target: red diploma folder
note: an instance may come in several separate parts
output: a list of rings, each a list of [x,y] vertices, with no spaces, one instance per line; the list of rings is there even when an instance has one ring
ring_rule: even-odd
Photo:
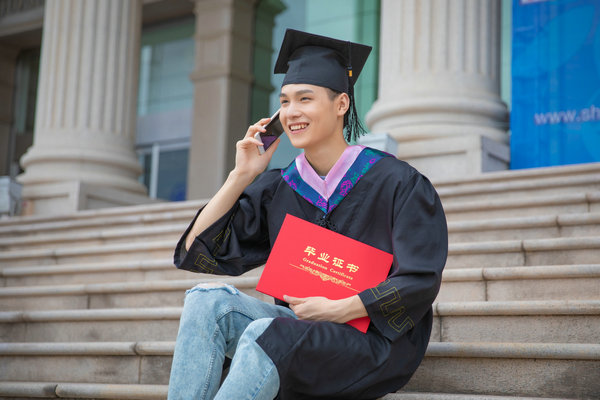
[[[323,296],[333,300],[350,297],[377,285],[386,279],[392,263],[392,255],[368,245],[288,214],[284,221],[257,286],[258,291],[282,300],[284,295],[300,297]],[[367,316],[347,322],[364,333],[367,330],[370,320]]]

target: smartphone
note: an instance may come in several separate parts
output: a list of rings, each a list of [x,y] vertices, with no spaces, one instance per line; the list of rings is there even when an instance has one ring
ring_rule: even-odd
[[[275,141],[284,131],[283,127],[279,119],[279,110],[277,110],[271,118],[269,123],[264,127],[266,131],[264,132],[257,132],[254,137],[262,142],[263,146],[259,146],[259,151],[262,155]]]

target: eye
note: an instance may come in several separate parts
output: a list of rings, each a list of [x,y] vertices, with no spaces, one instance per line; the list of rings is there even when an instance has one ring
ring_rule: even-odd
[[[303,97],[302,96],[301,101],[308,101],[312,99],[309,97],[305,97],[307,96]]]
[[[280,101],[280,105],[282,106],[285,105],[286,105],[290,102],[287,100],[281,99]]]

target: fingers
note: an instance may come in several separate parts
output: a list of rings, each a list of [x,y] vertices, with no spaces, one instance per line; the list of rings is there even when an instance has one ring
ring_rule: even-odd
[[[244,138],[244,139],[249,138],[253,138],[253,137],[256,133],[257,132],[265,132],[265,128],[264,127],[270,120],[270,118],[263,118],[254,124],[249,126],[249,127]]]

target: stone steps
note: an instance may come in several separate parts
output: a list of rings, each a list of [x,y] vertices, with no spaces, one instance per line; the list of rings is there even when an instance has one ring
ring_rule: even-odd
[[[582,301],[567,300],[563,301],[548,301],[465,302],[447,302],[434,304],[434,327],[431,340],[437,342],[475,342],[482,341],[532,343],[600,343],[600,300]],[[145,341],[173,341],[176,337],[181,307],[156,307],[152,308],[136,308],[30,311],[12,311],[0,312],[0,342],[44,342]]]
[[[99,283],[161,280],[188,279],[208,279],[219,278],[215,275],[203,274],[176,269],[171,258],[138,261],[130,260],[126,262],[120,261],[113,261],[94,263],[80,263],[34,266],[7,267],[0,270],[0,286],[30,286]]]
[[[442,342],[488,342],[537,343],[600,343],[600,300],[582,301],[567,300],[563,301],[517,301],[495,302],[459,302],[455,303],[445,302],[434,304],[434,329],[432,333],[431,341]]]
[[[167,396],[168,385],[127,385],[80,383],[48,382],[0,382],[0,399],[9,396],[13,398],[61,398],[98,399],[125,399],[148,400],[165,400]],[[511,396],[499,396],[464,394],[422,393],[410,393],[402,392],[387,395],[379,400],[557,400],[548,398]]]
[[[483,242],[455,243],[450,243],[448,257],[446,265],[446,269],[473,267],[484,265],[491,267],[524,266],[531,265],[553,265],[578,263],[582,264],[599,262],[600,258],[600,237],[592,236],[586,237],[535,239],[496,241]]]
[[[428,348],[425,359],[405,389],[407,391],[447,393],[466,393],[491,395],[563,398],[594,398],[600,391],[600,382],[597,375],[600,365],[600,344],[534,343],[443,343],[431,342]],[[167,384],[174,342],[110,342],[76,343],[0,343],[0,373],[6,381],[53,382],[65,382],[82,383],[87,377],[94,376],[94,383],[129,384]]]
[[[79,383],[67,383],[60,381],[53,382],[0,382],[0,398],[4,399],[9,397],[22,399],[27,398],[51,398],[74,399],[117,399],[156,400],[165,400],[167,397],[167,385],[159,385],[111,384]]]
[[[394,393],[385,396],[380,400],[557,400],[556,398],[538,397],[507,396],[499,396],[480,394],[458,394],[417,392],[400,392]],[[562,400],[575,400],[573,399],[569,399],[561,397]]]
[[[425,359],[404,390],[418,392],[455,393],[514,396],[560,398],[597,399],[600,392],[600,381],[597,374],[600,369],[600,345],[596,344],[525,343],[430,343]]]
[[[485,268],[448,269],[443,272],[443,282],[436,302],[476,301],[555,300],[600,300],[600,265],[596,264],[585,265],[579,264],[568,265]]]
[[[31,381],[35,382],[60,381],[83,383],[92,378],[94,383],[129,384],[167,384],[174,346],[174,342],[143,342],[108,342],[28,343],[0,343],[0,376],[7,381]]]
[[[600,235],[600,212],[586,212],[569,214],[529,216],[472,220],[450,221],[448,227],[451,242],[462,242],[492,240],[500,240],[563,237]],[[52,231],[31,236],[0,237],[0,250],[5,251],[28,250],[42,248],[85,246],[97,246],[113,244],[151,241],[159,239],[176,242],[187,226],[189,215],[188,220],[184,222],[127,227],[105,227],[101,229],[88,228],[82,230],[63,232],[56,232]]]
[[[587,191],[594,188],[598,189],[600,181],[600,163],[584,164],[556,167],[537,168],[522,170],[503,171],[483,174],[467,178],[437,180],[433,182],[441,198],[448,203],[457,200],[468,199],[472,200],[479,199],[491,199],[502,197],[528,196],[533,192],[546,195],[551,194]]]
[[[99,309],[113,308],[183,306],[184,292],[199,283],[210,281],[215,279],[197,279],[161,281],[83,284],[52,286],[10,287],[0,288],[0,311],[31,310]],[[255,276],[223,277],[222,280],[232,284],[247,294],[270,301],[271,298],[254,291],[259,278]]]
[[[450,243],[446,268],[459,268],[477,266],[486,264],[490,266],[551,265],[562,263],[593,263],[598,261],[600,252],[600,237],[595,236],[576,237],[541,239],[512,240],[481,242]],[[175,240],[157,240],[140,242],[108,244],[101,246],[66,247],[42,249],[32,249],[26,252],[18,250],[0,252],[0,268],[37,265],[66,264],[94,261],[121,261],[126,262],[133,260],[165,259],[172,256]]]
[[[194,278],[190,279],[156,280],[145,281],[139,280],[115,282],[51,285],[9,286],[0,288],[0,310],[6,311],[17,310],[78,309],[181,306],[184,292],[198,283],[215,280],[228,282],[253,295],[265,297],[254,291],[260,272],[259,268],[239,277],[216,276],[178,271]],[[600,299],[600,264],[572,265],[513,267],[448,269],[444,271],[442,284],[438,300],[442,302],[469,301],[551,300],[587,300]]]
[[[448,222],[449,241],[453,243],[500,240],[539,239],[565,237],[590,236],[600,236],[600,212],[581,213],[554,215],[528,216],[490,219],[452,221]]]
[[[552,195],[545,195],[535,194],[525,197],[494,198],[485,200],[475,200],[456,202],[452,203],[443,201],[446,215],[448,221],[501,218],[520,216],[553,215],[573,213],[600,212],[600,191],[582,191],[580,192]]]
[[[20,237],[0,238],[0,251],[5,251],[28,250],[35,248],[47,248],[65,246],[100,246],[108,244],[113,244],[139,242],[161,239],[162,240],[171,240],[175,244],[187,227],[187,223],[183,224],[156,225],[124,228],[116,228],[101,230],[92,229],[79,232],[57,233],[47,233],[34,236]]]

